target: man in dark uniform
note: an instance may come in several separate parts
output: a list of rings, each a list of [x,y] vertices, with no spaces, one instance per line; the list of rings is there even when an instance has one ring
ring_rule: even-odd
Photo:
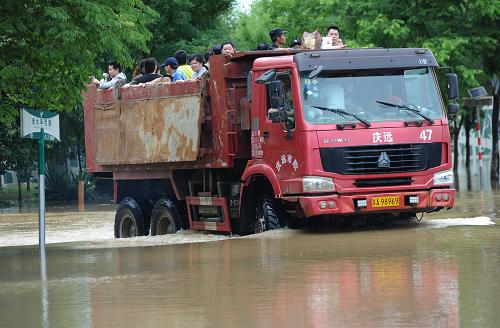
[[[285,33],[287,33],[287,31],[285,31],[280,28],[276,28],[276,29],[271,30],[269,34],[272,41],[272,46],[271,44],[270,49],[276,49],[283,48],[286,42],[286,38]]]

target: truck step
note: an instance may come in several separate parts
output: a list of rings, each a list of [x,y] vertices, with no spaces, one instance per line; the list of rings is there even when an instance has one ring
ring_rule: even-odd
[[[198,214],[202,216],[220,216],[220,214],[219,207],[215,206],[200,205],[198,208]]]
[[[223,217],[221,216],[217,217],[213,217],[201,216],[200,219],[200,221],[207,222],[223,222]]]
[[[231,226],[227,199],[223,197],[199,197],[187,196],[186,201],[188,212],[189,228],[193,230],[214,231],[227,232],[231,232]],[[205,216],[199,214],[209,214],[207,213],[201,213],[208,209],[213,210],[210,208],[217,208],[217,215],[212,215],[210,214]],[[221,212],[223,216],[220,216]]]

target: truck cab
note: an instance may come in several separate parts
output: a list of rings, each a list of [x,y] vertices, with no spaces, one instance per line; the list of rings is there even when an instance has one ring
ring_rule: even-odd
[[[271,183],[274,194],[289,211],[305,218],[320,216],[382,215],[388,217],[412,217],[419,212],[429,212],[453,207],[454,197],[451,146],[447,115],[435,72],[438,65],[429,49],[353,49],[338,51],[309,51],[281,57],[269,57],[256,59],[253,65],[252,110],[252,158],[248,163],[243,180],[257,172],[262,172]]]

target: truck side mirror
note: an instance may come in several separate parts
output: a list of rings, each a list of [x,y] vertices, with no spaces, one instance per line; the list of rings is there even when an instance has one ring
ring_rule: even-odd
[[[272,69],[270,69],[264,73],[255,81],[257,84],[261,84],[268,83],[276,74],[276,70]]]
[[[276,81],[271,81],[266,83],[268,106],[270,108],[278,109],[279,110],[284,108],[284,87],[282,81],[278,80],[274,80]]]
[[[275,80],[266,83],[267,96],[268,102],[268,116],[270,120],[274,123],[282,122],[286,121],[285,105],[284,100],[284,86],[282,80]]]
[[[447,90],[447,97],[452,100],[456,99],[459,97],[458,88],[458,79],[456,74],[454,73],[448,73],[446,74],[445,74]]]

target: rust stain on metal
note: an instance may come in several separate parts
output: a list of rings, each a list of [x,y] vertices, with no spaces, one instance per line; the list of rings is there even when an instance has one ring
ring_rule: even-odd
[[[195,161],[198,155],[200,134],[201,116],[201,94],[173,96],[156,99],[116,102],[114,108],[103,111],[96,107],[96,161],[101,165],[155,163]]]

